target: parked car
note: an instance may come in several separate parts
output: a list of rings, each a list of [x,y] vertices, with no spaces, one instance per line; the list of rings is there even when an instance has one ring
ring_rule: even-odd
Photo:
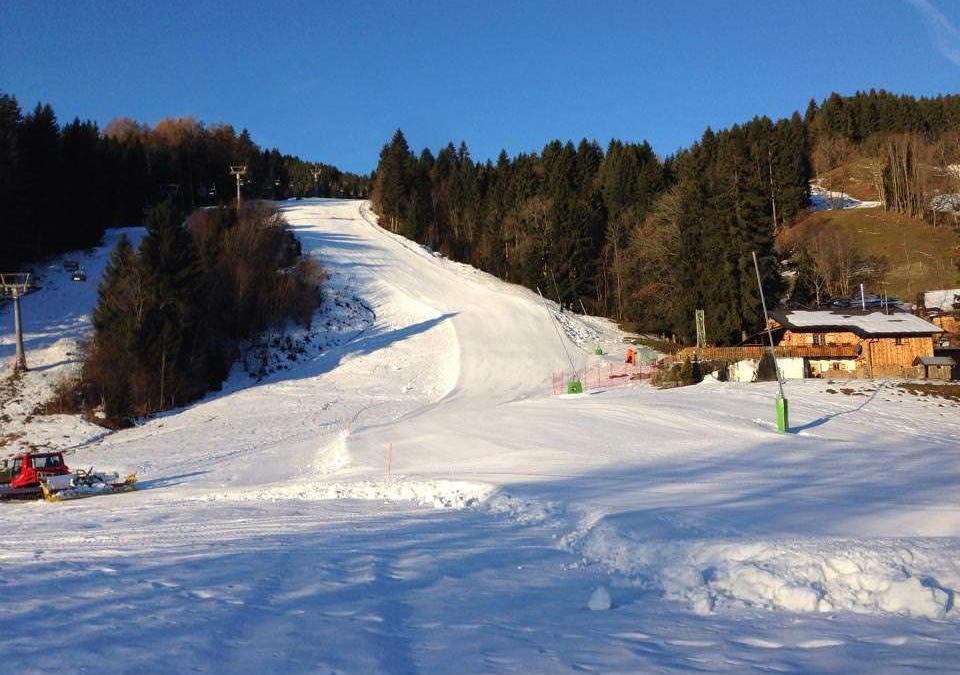
[[[87,279],[85,271],[81,269],[77,269],[72,273],[71,278],[73,281],[80,282],[85,282]]]

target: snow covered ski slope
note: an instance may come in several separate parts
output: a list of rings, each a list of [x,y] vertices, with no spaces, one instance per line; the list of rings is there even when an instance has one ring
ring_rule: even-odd
[[[18,668],[230,672],[523,672],[711,670],[950,670],[960,656],[955,590],[960,588],[960,406],[944,398],[919,397],[889,383],[790,382],[793,435],[773,431],[771,386],[711,383],[660,392],[640,383],[574,398],[550,394],[554,372],[595,363],[597,344],[622,361],[621,333],[607,321],[566,315],[557,323],[537,295],[441,257],[378,227],[362,201],[307,200],[280,205],[307,249],[327,266],[336,297],[360,298],[372,313],[345,320],[338,302],[327,302],[317,324],[336,326],[342,335],[287,369],[256,382],[240,372],[206,401],[113,435],[61,418],[18,419],[18,429],[60,447],[90,440],[71,454],[73,463],[138,472],[144,490],[91,503],[1,505],[0,624],[6,663]],[[56,302],[39,292],[24,308],[48,302],[30,331],[56,333]],[[0,310],[0,349],[8,349],[9,314]]]

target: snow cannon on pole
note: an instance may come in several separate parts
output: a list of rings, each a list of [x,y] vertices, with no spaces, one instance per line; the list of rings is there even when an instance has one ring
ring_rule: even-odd
[[[583,386],[571,357],[564,344],[560,329],[556,326],[555,319],[550,310],[542,293],[538,286],[537,291],[541,299],[551,321],[554,325],[556,331],[562,348],[571,367],[572,378],[567,381],[567,386],[566,390],[567,394],[583,394]]]
[[[777,362],[771,327],[764,295],[756,252],[752,253],[763,310],[769,343],[770,354],[774,365],[778,384],[778,395],[776,399],[777,428],[779,432],[784,433],[789,432],[789,410],[788,401],[784,394],[782,373]]]

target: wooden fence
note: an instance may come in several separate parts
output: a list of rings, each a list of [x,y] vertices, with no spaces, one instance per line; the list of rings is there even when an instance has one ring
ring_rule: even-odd
[[[689,347],[680,350],[676,355],[676,360],[681,362],[685,360],[696,361],[738,361],[746,359],[759,359],[770,349],[761,345],[748,345],[735,347],[707,347],[703,348]],[[776,356],[783,358],[857,358],[856,344],[837,344],[818,346],[789,346],[783,345],[775,347]]]
[[[621,386],[638,381],[648,381],[655,373],[661,369],[658,364],[646,364],[606,363],[592,366],[573,374],[568,371],[554,372],[552,379],[552,391],[554,395],[566,394],[567,390],[567,383],[576,378],[580,381],[585,391],[591,391],[602,390]]]

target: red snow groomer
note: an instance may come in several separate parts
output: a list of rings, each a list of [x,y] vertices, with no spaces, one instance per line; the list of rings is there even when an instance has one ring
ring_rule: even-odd
[[[132,474],[122,481],[117,473],[99,473],[92,470],[71,471],[66,465],[62,452],[32,452],[18,455],[12,458],[0,461],[0,500],[41,498],[52,502],[135,490],[136,476]]]

